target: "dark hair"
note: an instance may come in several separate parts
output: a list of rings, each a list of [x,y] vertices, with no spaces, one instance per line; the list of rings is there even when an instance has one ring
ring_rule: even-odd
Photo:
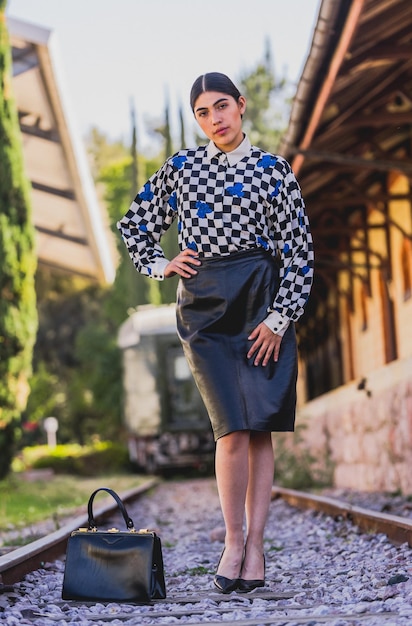
[[[211,72],[200,76],[196,79],[192,86],[190,94],[190,103],[193,112],[194,110],[195,104],[198,97],[203,93],[209,91],[214,91],[223,93],[232,96],[237,102],[241,94],[229,77],[224,74],[217,72]]]

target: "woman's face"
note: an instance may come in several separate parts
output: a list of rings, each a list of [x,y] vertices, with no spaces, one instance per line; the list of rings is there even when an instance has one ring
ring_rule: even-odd
[[[242,115],[246,108],[246,100],[242,95],[237,102],[234,97],[221,92],[207,91],[199,95],[195,103],[194,110],[195,117],[199,125],[207,137],[214,142],[221,151],[230,152],[239,146],[243,139],[242,124]]]

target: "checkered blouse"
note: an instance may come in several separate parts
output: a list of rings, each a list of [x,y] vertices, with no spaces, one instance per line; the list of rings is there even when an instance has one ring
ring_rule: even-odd
[[[194,149],[181,150],[167,160],[138,193],[125,216],[117,224],[138,272],[162,281],[164,269],[168,263],[159,244],[161,238],[176,218],[178,222],[178,241],[180,249],[190,248],[197,251],[200,257],[223,256],[236,251],[261,247],[281,259],[281,284],[266,322],[275,332],[286,329],[289,321],[297,321],[302,313],[310,292],[313,274],[313,246],[307,217],[299,186],[288,162],[280,156],[275,156],[251,145],[246,136],[241,145],[234,152],[221,153],[213,143]]]

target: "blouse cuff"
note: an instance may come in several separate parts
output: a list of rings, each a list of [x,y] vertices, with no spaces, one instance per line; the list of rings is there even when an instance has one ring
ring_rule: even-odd
[[[263,320],[266,325],[276,334],[282,337],[286,331],[289,325],[290,321],[289,319],[283,316],[277,311],[274,311],[269,314],[265,320]]]
[[[164,271],[169,262],[169,260],[163,257],[158,257],[154,262],[150,264],[151,272],[150,277],[156,280],[160,281],[164,280]]]

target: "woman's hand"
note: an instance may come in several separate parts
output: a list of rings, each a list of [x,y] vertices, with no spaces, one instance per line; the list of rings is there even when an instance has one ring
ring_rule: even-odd
[[[266,366],[272,357],[276,363],[278,360],[282,337],[274,333],[266,324],[262,322],[255,328],[249,336],[248,339],[254,342],[252,343],[247,355],[248,360],[254,356],[254,365],[257,366],[259,365]]]
[[[198,253],[190,248],[187,248],[181,252],[172,260],[166,266],[164,272],[164,277],[170,277],[177,274],[185,278],[189,278],[197,273],[193,266],[198,266],[202,264],[198,259]]]

